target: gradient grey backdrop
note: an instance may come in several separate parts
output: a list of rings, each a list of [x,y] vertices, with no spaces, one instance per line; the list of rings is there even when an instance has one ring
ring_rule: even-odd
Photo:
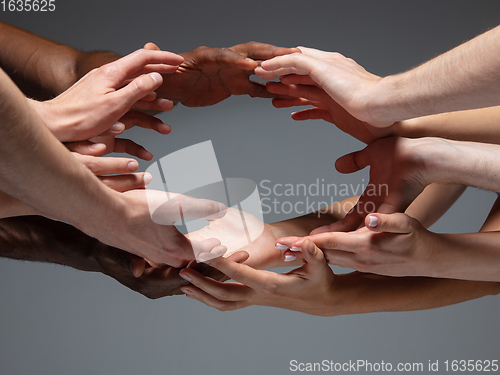
[[[288,374],[290,360],[310,362],[326,359],[338,362],[361,359],[377,362],[425,362],[438,359],[499,359],[499,298],[491,297],[430,311],[402,313],[385,313],[329,318],[320,318],[278,309],[255,307],[225,314],[180,296],[151,301],[125,288],[106,276],[81,272],[59,266],[0,260],[0,373],[5,374],[199,374]],[[0,19],[82,50],[109,49],[125,55],[150,40],[173,52],[189,51],[200,45],[224,47],[251,40],[286,46],[304,45],[342,53],[354,59],[374,74],[385,75],[406,70],[496,25],[500,14],[500,1],[372,1],[183,1],[152,0],[136,1],[56,0],[57,10],[52,14],[26,14],[0,13]],[[192,109],[180,106],[160,117],[174,128],[170,136],[161,136],[142,130],[129,131],[128,135],[144,144],[158,157],[201,141],[212,139],[224,177],[246,177],[255,181],[270,180],[274,183],[312,183],[319,177],[330,183],[357,183],[367,176],[366,171],[350,176],[339,175],[332,166],[338,156],[361,147],[360,143],[343,134],[330,124],[318,121],[295,123],[289,117],[290,110],[275,110],[268,100],[234,97],[213,107]],[[467,232],[479,229],[495,197],[493,193],[470,189],[433,229],[445,232]],[[265,217],[270,222],[294,216],[274,213]],[[141,163],[141,171],[149,164]]]

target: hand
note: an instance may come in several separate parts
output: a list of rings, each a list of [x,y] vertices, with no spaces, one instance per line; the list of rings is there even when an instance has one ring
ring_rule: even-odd
[[[335,101],[354,117],[377,127],[384,127],[392,125],[393,121],[386,121],[377,117],[373,109],[373,103],[377,96],[377,85],[381,80],[381,78],[368,72],[354,61],[338,53],[332,53],[304,47],[298,47],[302,53],[296,53],[278,57],[264,62],[254,71],[259,77],[269,80],[285,75],[291,74],[308,76],[318,84]]]
[[[321,119],[334,124],[342,131],[367,144],[384,137],[394,134],[394,129],[400,124],[396,123],[391,126],[382,128],[372,126],[366,122],[360,120],[353,116],[328,95],[310,76],[287,75],[280,78],[281,83],[275,82],[267,82],[267,88],[269,92],[283,96],[288,96],[292,98],[281,98],[273,99],[273,105],[277,108],[287,108],[289,107],[310,105],[316,108],[305,109],[298,112],[292,113],[292,118],[297,121],[316,119]]]
[[[326,316],[333,315],[337,303],[335,291],[336,287],[336,277],[326,262],[322,252],[310,241],[304,241],[304,256],[305,264],[301,267],[284,274],[256,270],[244,264],[239,264],[224,258],[210,259],[209,264],[237,282],[222,283],[202,276],[197,272],[186,268],[179,273],[181,277],[193,284],[192,286],[182,286],[181,290],[190,298],[198,300],[210,306],[223,311],[233,310],[252,305],[259,305],[276,307],[303,312],[308,314]]]
[[[416,220],[403,213],[387,214],[377,214],[369,214],[365,219],[366,226],[353,232],[329,232],[308,236],[307,239],[314,242],[324,253],[328,263],[360,271],[390,276],[431,276],[431,271],[436,258],[431,243],[435,241],[437,235],[427,230]],[[291,238],[289,242],[283,239],[279,241],[285,245],[293,246],[296,241]],[[298,254],[289,250],[284,254]]]
[[[430,182],[446,182],[439,179],[440,170],[434,165],[441,159],[453,160],[453,146],[446,141],[435,138],[410,139],[395,137],[391,137],[378,140],[370,144],[363,150],[346,155],[338,159],[336,163],[337,170],[342,173],[351,173],[363,169],[370,164],[370,181],[355,207],[346,215],[344,219],[329,226],[321,227],[311,232],[313,234],[331,231],[349,231],[357,229],[362,223],[366,215],[373,212],[388,213],[404,212],[411,203],[423,190]]]
[[[279,236],[284,233],[271,224],[264,224],[254,216],[248,213],[232,208],[228,208],[224,217],[209,222],[209,225],[197,231],[189,233],[187,236],[190,240],[203,241],[214,238],[219,240],[223,246],[227,247],[226,257],[240,250],[247,252],[249,257],[245,264],[256,269],[271,268],[284,265],[281,260],[283,257],[283,252],[275,248],[275,243]],[[252,238],[259,236],[253,241],[248,243],[248,232]],[[243,214],[246,227],[243,227],[241,218]],[[296,256],[291,260],[296,260]]]
[[[171,193],[167,196],[165,192],[150,190],[133,190],[122,193],[114,193],[118,205],[116,209],[109,212],[109,217],[87,224],[91,227],[87,231],[102,242],[114,247],[119,248],[158,264],[165,264],[177,267],[185,266],[189,261],[201,256],[221,256],[225,251],[225,247],[220,246],[220,241],[216,239],[208,239],[202,242],[189,240],[177,230],[174,224],[182,218],[202,218],[208,220],[224,217],[227,208],[220,203]],[[105,232],[101,224],[103,222],[108,223]]]
[[[297,49],[283,48],[255,42],[249,42],[228,48],[219,48],[199,47],[190,52],[179,54],[185,59],[175,73],[170,75],[165,75],[163,84],[157,91],[159,97],[169,99],[175,102],[179,102],[188,107],[197,107],[213,105],[226,99],[232,95],[242,95],[246,94],[255,97],[272,98],[276,96],[268,92],[263,84],[249,80],[258,64],[255,60],[264,60],[298,51]],[[159,48],[152,43],[148,43],[144,48],[153,50]]]
[[[179,295],[183,294],[180,287],[188,283],[179,276],[180,269],[167,266],[156,268],[151,267],[143,259],[124,251],[100,243],[100,246],[94,249],[92,255],[99,266],[99,271],[113,278],[123,285],[151,299],[156,299],[168,296]],[[202,263],[196,264],[191,265],[191,267],[207,277],[217,280],[223,279],[225,275],[209,266]],[[232,260],[238,263],[243,261],[247,258],[240,253],[230,256]]]
[[[133,107],[140,109],[169,110],[173,107],[172,103],[164,99],[156,99],[155,91],[162,83],[162,77],[159,73],[173,73],[183,60],[180,56],[168,52],[139,50],[130,55],[91,71],[69,89],[52,100],[44,102],[30,101],[31,106],[35,109],[47,126],[58,139],[63,142],[88,140],[105,132],[119,121],[127,128],[141,123],[162,133],[168,133],[170,128],[154,117],[136,112],[126,113]]]

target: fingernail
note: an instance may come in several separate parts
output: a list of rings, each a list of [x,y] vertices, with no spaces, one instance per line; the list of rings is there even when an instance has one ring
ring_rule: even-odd
[[[190,295],[194,295],[194,293],[191,289],[187,288],[183,288],[182,290],[183,290],[185,294]]]
[[[145,186],[146,186],[151,183],[152,179],[152,175],[150,173],[146,172],[143,177],[144,182]]]
[[[288,250],[289,248],[289,246],[284,244],[278,243],[276,243],[275,248],[278,250]]]
[[[290,250],[296,252],[300,252],[302,251],[302,247],[298,246],[292,246]]]
[[[136,170],[137,170],[138,166],[138,163],[135,161],[131,161],[130,163],[129,161],[127,168],[128,166],[128,170],[132,172]]]
[[[315,246],[313,242],[312,241],[308,241],[306,250],[307,250],[308,253],[312,255],[315,253]]]
[[[226,213],[226,208],[227,210],[226,206],[221,203],[218,203],[219,207],[219,211],[218,216],[222,218],[223,217],[224,217]]]
[[[289,262],[295,260],[297,257],[295,255],[291,254],[287,254],[286,256],[285,254],[284,260],[285,262]]]
[[[370,216],[369,218],[369,222],[368,226],[373,228],[377,226],[379,222],[379,221],[378,217],[374,216]]]
[[[117,123],[113,125],[112,125],[110,129],[113,132],[117,132],[115,133],[121,132],[125,130],[125,125],[121,123]]]
[[[151,72],[150,77],[156,82],[154,83],[158,83],[162,82],[162,78],[160,74],[156,72],[152,73]]]
[[[178,274],[185,280],[186,280],[190,282],[192,281],[192,279],[190,275],[188,274],[182,273]]]
[[[245,61],[252,62],[254,62],[254,60],[250,58],[246,57],[248,58],[245,58]]]

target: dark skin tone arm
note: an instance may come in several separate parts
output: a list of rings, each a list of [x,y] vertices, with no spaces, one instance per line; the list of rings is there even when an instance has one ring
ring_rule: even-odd
[[[173,295],[181,294],[179,287],[183,282],[178,276],[178,270],[170,267],[160,269],[146,268],[140,277],[134,276],[134,272],[139,273],[144,265],[143,260],[127,252],[105,245],[75,228],[64,223],[50,220],[38,215],[0,219],[0,256],[13,259],[52,263],[68,266],[80,270],[90,272],[98,272],[108,275],[129,288],[151,298],[156,298]]]
[[[199,47],[193,51],[180,54],[185,60],[176,73],[164,76],[164,84],[157,90],[158,96],[192,107],[213,105],[233,95],[247,94],[253,97],[275,98],[279,95],[269,93],[263,85],[252,82],[249,78],[259,61],[281,55],[299,51],[294,48],[282,48],[255,42],[250,42],[227,48],[219,48]],[[7,72],[22,91],[28,96],[41,100],[49,99],[63,92],[91,70],[118,59],[120,55],[107,51],[83,52],[0,21],[0,67]]]
[[[53,263],[62,265],[89,272],[99,272],[111,277],[123,285],[151,299],[182,294],[179,286],[187,284],[179,275],[179,269],[171,267],[152,268],[139,257],[116,248],[104,244],[67,224],[55,221],[39,216],[25,216],[0,219],[0,257],[20,260]],[[204,264],[200,263],[191,266],[206,275],[218,279],[222,279],[224,275]],[[235,254],[230,258],[238,262],[246,261],[246,256]]]

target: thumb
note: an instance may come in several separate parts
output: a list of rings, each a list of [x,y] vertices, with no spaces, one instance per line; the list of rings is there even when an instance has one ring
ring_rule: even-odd
[[[416,228],[418,221],[414,219],[403,213],[385,214],[377,213],[366,216],[365,220],[365,224],[367,228],[375,232],[379,232],[400,233],[400,234],[409,233],[413,232]]]
[[[307,263],[305,267],[312,278],[322,278],[325,273],[327,267],[329,272],[330,269],[326,261],[323,253],[315,244],[312,240],[306,239],[302,244],[302,251],[304,259]]]
[[[143,48],[147,50],[161,50],[155,43],[149,42],[145,44]]]
[[[163,82],[163,77],[158,72],[152,72],[154,73],[144,74],[134,79],[124,87],[116,91],[113,95],[120,104],[122,110],[126,111],[132,107],[135,103],[160,87]]]
[[[341,157],[335,162],[335,166],[338,172],[343,173],[352,173],[363,169],[370,164],[368,150],[368,146],[362,150],[347,154]]]

